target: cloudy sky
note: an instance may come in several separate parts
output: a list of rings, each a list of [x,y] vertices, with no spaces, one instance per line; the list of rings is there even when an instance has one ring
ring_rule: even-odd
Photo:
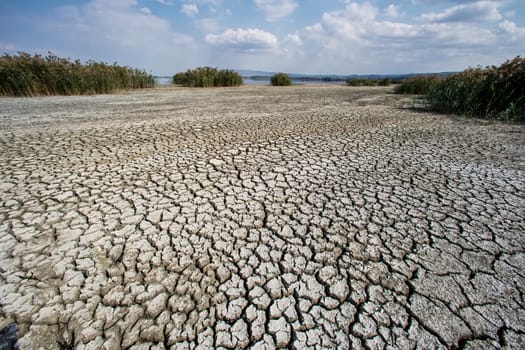
[[[144,69],[157,75],[168,75],[194,67],[208,65],[222,68],[328,74],[405,73],[464,70],[467,66],[499,64],[518,55],[525,55],[525,0],[460,1],[456,0],[408,0],[395,2],[388,0],[351,1],[347,0],[45,0],[0,0],[0,53],[14,53],[18,51],[45,53],[51,51],[59,56],[118,63]]]

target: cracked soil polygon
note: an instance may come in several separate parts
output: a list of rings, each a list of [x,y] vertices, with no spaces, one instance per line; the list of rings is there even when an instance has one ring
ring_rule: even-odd
[[[17,323],[20,348],[83,349],[276,348],[480,348],[525,348],[525,140],[523,126],[450,117],[412,110],[412,98],[394,95],[391,88],[351,88],[340,86],[295,86],[283,88],[247,86],[239,88],[190,89],[162,88],[111,95],[75,97],[0,98],[0,319],[2,326]]]

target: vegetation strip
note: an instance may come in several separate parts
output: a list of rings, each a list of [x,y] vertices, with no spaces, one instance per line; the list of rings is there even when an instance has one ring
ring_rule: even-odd
[[[272,86],[287,86],[291,85],[291,80],[287,73],[277,73],[271,77],[271,82]]]
[[[0,95],[7,96],[70,95],[113,93],[125,89],[148,88],[156,86],[154,77],[142,70],[135,69],[125,66],[120,66],[115,63],[111,65],[101,62],[89,61],[84,64],[79,60],[72,61],[49,53],[46,57],[36,54],[32,56],[22,52],[13,56],[6,54],[0,57]]]
[[[391,84],[395,83],[399,83],[399,81],[397,80],[393,80],[389,78],[378,79],[360,78],[354,78],[346,81],[347,86],[388,86]]]
[[[420,94],[424,95],[430,109],[434,111],[465,116],[519,122],[525,121],[525,59],[519,56],[498,66],[469,68],[464,71],[442,79],[437,76],[419,76],[408,79],[396,88],[397,93]]]
[[[185,72],[180,72],[174,75],[173,80],[173,84],[189,87],[233,87],[242,85],[243,81],[242,76],[233,70],[218,70],[217,68],[207,67],[199,67],[195,69],[190,69]]]

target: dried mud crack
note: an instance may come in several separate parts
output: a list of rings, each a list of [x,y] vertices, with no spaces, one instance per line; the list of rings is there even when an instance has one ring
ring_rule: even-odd
[[[233,89],[159,89],[109,96],[0,99],[0,328],[16,323],[21,348],[64,349],[304,348],[391,349],[426,348],[510,349],[525,348],[525,140],[523,126],[460,119],[409,110],[411,99],[393,95],[390,89],[313,86],[278,88],[256,86]]]

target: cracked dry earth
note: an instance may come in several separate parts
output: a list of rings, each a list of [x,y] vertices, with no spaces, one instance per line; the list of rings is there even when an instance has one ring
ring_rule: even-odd
[[[198,89],[164,88],[109,96],[0,99],[0,326],[16,323],[21,349],[122,349],[285,348],[398,349],[421,348],[515,349],[525,347],[525,139],[523,126],[454,118],[411,110],[412,98],[393,95],[390,88],[349,88],[341,86],[304,86],[280,88],[251,86],[231,89]]]

